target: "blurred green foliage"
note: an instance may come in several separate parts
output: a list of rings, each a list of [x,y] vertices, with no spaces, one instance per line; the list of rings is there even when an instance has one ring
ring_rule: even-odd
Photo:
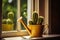
[[[16,23],[17,21],[16,20],[17,20],[17,0],[12,0],[10,3],[9,0],[2,0],[2,23],[6,23],[7,20],[8,20],[8,23],[12,22],[10,19],[13,19],[14,27],[16,26]],[[20,0],[21,3],[20,3],[21,8],[20,9],[21,10],[21,15],[19,15],[23,17],[23,20],[25,21],[26,24],[27,24],[27,0]],[[11,15],[10,12],[13,12]],[[24,28],[22,27],[23,30]],[[9,19],[9,18],[11,18]],[[7,19],[5,20],[5,19]],[[14,16],[13,15],[14,15]],[[9,20],[8,19],[9,19]]]
[[[21,0],[20,3],[21,1],[20,7],[21,7],[20,11],[21,9],[21,16],[22,16],[25,23],[27,24],[27,0]],[[21,28],[22,30],[25,29],[21,23]]]
[[[12,1],[8,0],[2,0],[2,23],[7,24],[5,23],[12,24],[13,22],[14,26],[15,27],[16,27],[16,23],[17,17],[16,19],[17,7],[17,0],[10,0]],[[12,16],[11,14],[12,11]],[[10,1],[10,2],[9,3],[9,1]],[[12,21],[12,19],[13,19],[13,20]]]
[[[16,12],[17,8],[17,4],[16,0],[12,0],[11,4],[10,2],[9,4],[8,0],[2,0],[2,16],[3,20],[5,18],[7,18],[8,11],[9,13],[10,11],[14,12],[15,15],[14,16],[16,15],[17,11]]]

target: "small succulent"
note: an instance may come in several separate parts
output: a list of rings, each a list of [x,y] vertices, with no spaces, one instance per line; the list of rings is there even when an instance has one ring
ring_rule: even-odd
[[[2,24],[6,24],[6,22],[7,24],[6,19],[2,19]]]
[[[29,22],[30,25],[36,25],[37,24],[42,25],[43,21],[44,21],[44,17],[42,16],[38,16],[38,13],[36,12],[34,12],[32,18]]]
[[[9,14],[6,16],[8,16],[7,21],[8,25],[10,23],[11,25],[14,21],[14,13],[12,11],[7,13]]]
[[[12,12],[8,12],[8,19],[9,17],[12,21],[14,18],[14,13]]]
[[[7,18],[8,17],[7,19],[3,19],[2,22],[4,24],[13,24],[14,17],[14,13],[12,12],[8,12]]]
[[[37,21],[38,17],[38,15],[35,11],[33,14],[33,24],[37,24],[37,23],[38,19]]]
[[[13,21],[12,20],[8,18],[6,21],[7,24],[13,24]]]
[[[33,23],[32,19],[31,21],[30,19],[29,24],[32,25]]]
[[[38,24],[42,25],[43,21],[44,21],[44,17],[43,16],[39,16],[38,20]]]
[[[8,18],[9,19],[4,19],[2,20],[2,24],[13,24],[13,21],[12,20]]]

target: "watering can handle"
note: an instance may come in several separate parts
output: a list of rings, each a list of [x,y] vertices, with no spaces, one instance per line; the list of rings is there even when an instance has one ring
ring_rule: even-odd
[[[21,16],[17,21],[18,22],[22,23],[24,27],[28,27],[27,26],[23,20]]]
[[[29,34],[31,34],[31,31],[27,26],[23,20],[21,16],[17,21],[23,24],[24,28],[25,27]]]

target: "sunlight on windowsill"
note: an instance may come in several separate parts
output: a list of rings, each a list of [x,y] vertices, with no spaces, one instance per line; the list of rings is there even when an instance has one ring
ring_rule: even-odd
[[[14,31],[2,31],[2,35],[3,39],[5,37],[13,37],[24,36],[28,35],[27,31],[25,30],[18,31],[16,30]]]

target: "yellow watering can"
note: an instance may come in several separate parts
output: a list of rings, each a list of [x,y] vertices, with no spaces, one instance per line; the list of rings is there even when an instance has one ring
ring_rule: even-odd
[[[29,25],[27,26],[22,19],[22,17],[20,17],[17,21],[23,24],[23,26],[24,26],[31,37],[42,37],[43,31],[43,27],[45,26],[41,25]]]

